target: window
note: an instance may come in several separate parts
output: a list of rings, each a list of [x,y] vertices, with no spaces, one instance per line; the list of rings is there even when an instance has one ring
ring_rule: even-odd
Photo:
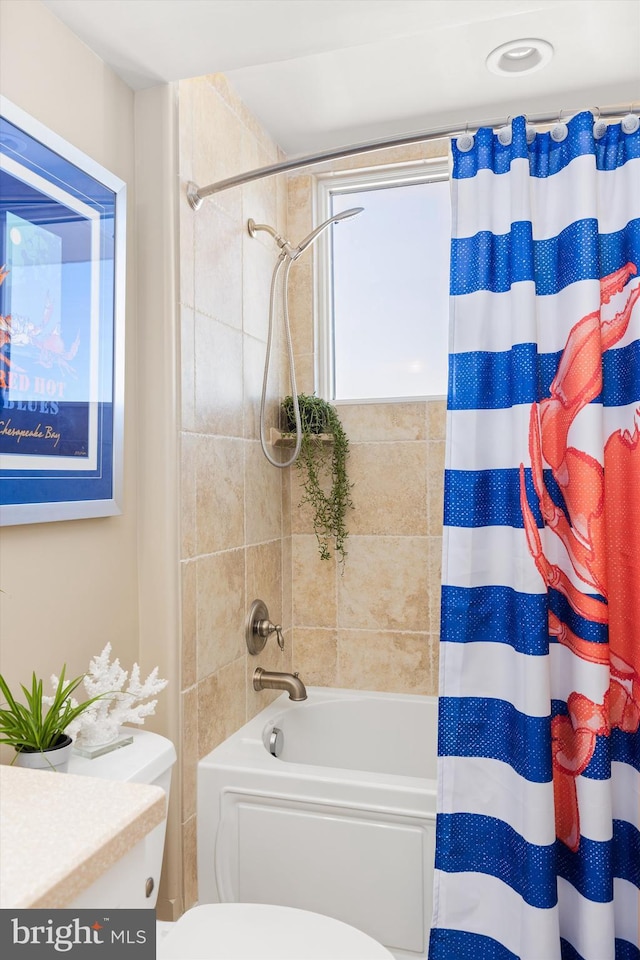
[[[364,208],[362,215],[336,225],[323,234],[317,262],[317,294],[318,393],[334,401],[409,399],[447,395],[447,378],[450,215],[448,161],[441,159],[318,178],[317,222],[355,206]]]

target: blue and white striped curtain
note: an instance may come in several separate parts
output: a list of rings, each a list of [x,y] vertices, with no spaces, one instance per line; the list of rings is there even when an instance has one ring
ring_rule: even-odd
[[[640,960],[640,431],[640,133],[633,118],[606,127],[584,112],[551,132],[529,136],[523,116],[513,121],[511,137],[483,128],[468,151],[461,138],[453,144],[452,335],[449,379],[439,727],[439,780],[434,907],[429,960]]]

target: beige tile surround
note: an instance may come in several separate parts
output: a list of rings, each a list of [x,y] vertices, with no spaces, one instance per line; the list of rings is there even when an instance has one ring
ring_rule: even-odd
[[[179,83],[179,106],[181,199],[179,240],[180,250],[181,440],[182,725],[181,786],[184,908],[197,900],[196,817],[196,762],[274,698],[272,693],[255,694],[250,684],[254,666],[291,671],[291,634],[284,654],[273,644],[250,663],[244,640],[244,619],[250,602],[260,595],[267,603],[272,617],[290,625],[290,609],[283,608],[283,538],[282,477],[263,458],[258,441],[258,414],[266,340],[269,287],[275,256],[269,237],[250,238],[245,227],[249,216],[286,230],[286,180],[275,178],[223,193],[205,203],[195,216],[184,199],[184,186],[190,178],[204,184],[283,157],[220,75]],[[269,397],[272,416],[280,393],[278,353]]]
[[[289,512],[292,537],[293,627],[293,663],[307,683],[396,692],[437,693],[442,534],[442,516],[446,403],[444,399],[413,402],[350,403],[338,405],[338,412],[350,441],[349,476],[353,484],[346,565],[320,560],[308,506],[298,507],[302,490],[294,469],[285,494],[285,512]],[[312,394],[314,387],[312,257],[297,263],[291,275],[292,330],[299,390]],[[304,171],[289,178],[288,229],[293,243],[312,229],[314,178]],[[434,143],[378,152],[339,163],[342,169],[393,163],[447,155],[444,143]]]
[[[414,403],[341,405],[338,410],[350,441],[349,469],[354,507],[348,521],[347,559],[343,569],[338,562],[320,560],[308,512],[297,507],[301,486],[294,476],[290,499],[293,565],[293,657],[295,667],[307,683],[374,690],[433,694],[437,692],[441,557],[444,400]]]
[[[245,228],[248,217],[269,224],[298,242],[312,227],[312,178],[307,175],[272,178],[230,190],[208,200],[195,217],[183,197],[186,180],[208,183],[283,157],[220,74],[179,83],[181,205],[179,242],[180,248],[181,439],[182,726],[181,781],[184,907],[197,900],[196,847],[196,764],[201,758],[275,697],[273,692],[254,693],[250,680],[256,666],[288,671],[297,669],[306,683],[419,693],[436,693],[444,443],[444,401],[343,405],[338,409],[352,446],[349,467],[355,508],[349,519],[348,559],[344,571],[334,560],[321,562],[308,512],[297,507],[300,489],[295,470],[279,472],[263,458],[258,437],[258,416],[267,330],[269,288],[277,251],[268,234],[252,240]],[[312,258],[308,254],[291,270],[290,307],[299,391],[313,392]],[[285,625],[285,653],[271,640],[258,658],[248,656],[244,642],[244,617],[256,596],[266,601],[272,619]],[[270,421],[276,423],[279,397],[290,392],[281,341],[277,343],[268,400]],[[379,162],[406,158],[396,153],[374,155]],[[411,148],[407,156],[415,158],[421,148]]]

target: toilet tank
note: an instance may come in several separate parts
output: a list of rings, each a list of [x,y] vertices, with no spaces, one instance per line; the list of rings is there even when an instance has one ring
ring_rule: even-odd
[[[156,908],[166,829],[166,818],[119,861],[68,906],[74,908]],[[149,731],[122,727],[122,733],[133,736],[133,742],[94,759],[88,759],[73,753],[68,770],[70,774],[157,785],[165,791],[168,806],[172,767],[176,759],[175,747],[169,739]]]

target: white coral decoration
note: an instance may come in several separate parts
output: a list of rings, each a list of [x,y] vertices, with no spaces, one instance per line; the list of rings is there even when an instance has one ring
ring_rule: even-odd
[[[136,662],[132,668],[128,686],[124,689],[129,673],[123,670],[118,659],[110,663],[111,643],[107,643],[99,656],[93,657],[83,681],[88,699],[103,694],[107,695],[93,704],[66,730],[70,736],[78,738],[83,744],[90,746],[111,742],[118,734],[119,726],[124,723],[142,725],[146,717],[154,714],[158,699],[148,700],[167,687],[168,680],[158,679],[158,667],[154,668],[144,682],[140,681],[140,668]]]

